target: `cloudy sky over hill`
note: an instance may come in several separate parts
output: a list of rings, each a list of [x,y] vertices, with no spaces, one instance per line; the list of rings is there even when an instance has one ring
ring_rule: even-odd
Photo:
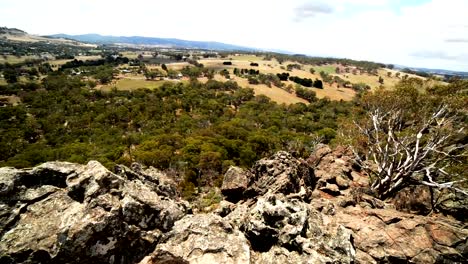
[[[33,34],[47,34],[62,33],[73,34],[96,33],[108,35],[166,37],[170,37],[193,40],[210,40],[253,47],[279,49],[312,55],[343,57],[362,59],[420,67],[440,68],[468,71],[468,0],[326,0],[320,1],[308,0],[242,0],[232,1],[200,0],[196,1],[184,0],[158,1],[132,0],[88,0],[74,1],[52,0],[1,0],[0,5],[0,26],[15,27]]]

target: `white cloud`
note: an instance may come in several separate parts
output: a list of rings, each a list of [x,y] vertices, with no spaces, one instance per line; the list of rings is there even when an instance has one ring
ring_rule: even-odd
[[[468,45],[464,41],[468,35],[468,20],[466,16],[468,1],[462,0],[433,0],[423,4],[408,6],[408,1],[396,0],[292,0],[288,1],[274,0],[241,0],[228,2],[211,0],[192,1],[188,0],[157,1],[143,0],[126,1],[122,0],[90,0],[74,1],[52,0],[1,0],[0,5],[0,26],[16,27],[37,34],[67,33],[72,34],[95,33],[114,35],[138,35],[160,37],[172,37],[196,40],[211,40],[263,48],[272,48],[307,54],[346,57],[357,59],[363,59],[414,66],[468,70],[468,64],[462,55],[468,53]],[[444,55],[437,59],[414,55],[419,53]]]

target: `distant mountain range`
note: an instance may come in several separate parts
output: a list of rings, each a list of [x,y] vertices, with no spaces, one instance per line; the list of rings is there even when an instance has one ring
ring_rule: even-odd
[[[466,79],[467,77],[468,79],[468,72],[459,71],[455,71],[442,69],[433,69],[429,68],[413,67],[409,67],[401,65],[395,65],[395,68],[401,70],[407,68],[405,69],[409,69],[415,71],[423,72],[436,75],[451,76],[458,76]]]
[[[136,36],[105,36],[97,34],[69,35],[67,34],[56,34],[47,36],[45,37],[58,38],[62,38],[97,44],[121,44],[142,45],[180,48],[213,50],[246,51],[258,51],[258,49],[247,47],[209,41],[194,41],[171,38],[160,38]]]
[[[266,51],[293,55],[294,53],[284,50],[268,49],[268,50],[211,41],[197,41],[185,40],[174,38],[163,38],[136,36],[108,36],[97,34],[84,34],[80,35],[58,34],[43,36],[31,35],[22,30],[15,28],[0,27],[0,36],[4,37],[8,39],[12,37],[16,40],[31,41],[48,41],[47,39],[53,39],[59,43],[65,43],[76,45],[89,45],[83,43],[102,44],[118,44],[139,45],[178,48],[226,51],[242,51],[247,52]],[[444,70],[445,69],[435,69],[411,67],[400,65],[395,65],[395,68],[399,69],[408,68],[411,70],[446,76],[459,76],[463,78],[468,78],[468,72]],[[22,36],[25,39],[17,39]]]

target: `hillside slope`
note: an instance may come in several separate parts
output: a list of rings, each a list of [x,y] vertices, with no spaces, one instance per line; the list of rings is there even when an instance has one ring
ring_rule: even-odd
[[[171,38],[157,38],[153,37],[131,36],[105,36],[97,34],[70,35],[64,34],[54,34],[47,37],[70,39],[84,42],[100,44],[126,44],[139,45],[152,46],[169,47],[214,50],[228,50],[251,51],[255,51],[254,48],[245,47],[217,42],[208,41],[194,41]]]

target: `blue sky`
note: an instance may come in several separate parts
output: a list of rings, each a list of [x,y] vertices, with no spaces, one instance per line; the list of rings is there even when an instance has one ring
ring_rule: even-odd
[[[73,34],[96,33],[110,35],[169,37],[197,40],[210,40],[261,48],[278,49],[318,56],[331,56],[361,59],[419,67],[438,68],[468,71],[468,0],[274,0],[238,0],[234,1],[200,0],[196,1],[184,0],[159,1],[143,0],[77,0],[73,1],[55,0],[0,0],[0,26],[16,27],[34,34],[44,34],[63,33]]]

